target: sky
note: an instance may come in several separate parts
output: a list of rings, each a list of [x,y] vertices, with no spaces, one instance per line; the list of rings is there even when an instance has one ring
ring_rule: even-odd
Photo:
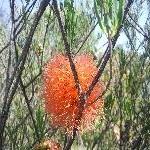
[[[0,21],[5,24],[6,23],[7,24],[10,18],[10,11],[9,0],[0,0]],[[22,4],[21,3],[20,4],[21,0],[15,0],[16,4],[18,5]]]
[[[9,4],[9,0],[0,0],[0,22],[5,24],[5,23],[9,22],[10,13]],[[139,22],[138,22],[141,27],[144,28],[144,25],[148,16],[148,7],[146,2],[143,3],[142,13],[139,19]],[[95,48],[99,50],[99,52],[101,52],[105,50],[106,46],[103,45],[107,42],[107,39],[104,34],[102,34],[102,38],[96,43]],[[123,33],[121,33],[120,36],[117,41],[117,45],[121,45],[124,49],[126,46],[126,44],[128,40],[125,34]],[[16,5],[18,9],[15,10],[18,11],[19,11],[19,6],[20,8],[22,4],[21,1],[25,2],[24,1],[26,0],[15,0]],[[97,26],[94,32],[96,32],[93,34],[97,35],[97,33],[101,33],[101,31],[99,27]],[[137,36],[140,42],[143,38],[143,36],[141,36],[138,32],[137,35]],[[75,0],[77,6],[78,3],[77,0]],[[138,42],[137,40],[137,44],[138,46]]]

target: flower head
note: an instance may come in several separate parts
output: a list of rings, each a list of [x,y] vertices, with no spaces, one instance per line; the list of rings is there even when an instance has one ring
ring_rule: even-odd
[[[45,102],[45,107],[46,111],[51,117],[52,125],[59,127],[61,127],[70,131],[76,126],[76,119],[80,108],[79,107],[79,98],[77,90],[75,86],[75,83],[72,71],[70,67],[69,61],[68,58],[60,54],[53,56],[53,58],[46,65],[44,69],[43,76],[43,95]],[[76,128],[80,129],[84,128],[88,128],[90,129],[92,124],[99,114],[102,113],[103,109],[103,101],[104,100],[100,99],[94,103],[91,103],[100,95],[102,94],[103,88],[102,84],[99,81],[94,88],[91,94],[87,100],[86,99],[86,104],[92,104],[90,105],[84,109],[80,124],[81,125]],[[83,54],[75,57],[74,61],[80,83],[83,91],[86,91],[88,87],[91,83],[98,70],[96,66],[93,61],[92,56]]]
[[[34,150],[62,150],[62,149],[59,143],[53,140],[45,140],[41,141],[41,143],[37,144],[34,146]]]

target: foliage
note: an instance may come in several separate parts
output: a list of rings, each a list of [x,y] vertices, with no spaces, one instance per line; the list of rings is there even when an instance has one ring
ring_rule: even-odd
[[[134,2],[130,0],[126,1],[122,0],[103,0],[73,1],[66,0],[62,1],[58,1],[58,8],[63,26],[70,48],[72,60],[77,59],[76,55],[80,57],[82,53],[90,53],[97,66],[97,70],[103,66],[106,56],[110,56],[103,69],[99,80],[103,83],[107,90],[103,93],[104,105],[104,116],[95,123],[94,129],[81,134],[78,131],[71,149],[105,149],[150,149],[150,70],[150,48],[149,30],[150,23],[148,19],[142,27],[140,18],[143,9],[150,2],[139,0]],[[41,10],[40,0],[25,0],[19,5],[15,2],[17,10],[14,6],[13,1],[10,1],[10,13],[11,21],[7,25],[0,23],[0,93],[1,98],[0,103],[0,150],[2,146],[6,149],[22,150],[36,148],[49,141],[56,143],[63,148],[67,142],[68,138],[67,133],[52,125],[49,117],[45,112],[44,101],[42,93],[42,72],[46,62],[59,53],[63,53],[63,55],[68,55],[66,47],[59,22],[58,15],[51,1],[46,7],[40,17]],[[97,33],[106,37],[106,44],[108,48],[102,47],[104,52],[104,56],[98,47],[96,50],[101,54],[98,58],[95,52],[96,42],[100,44],[104,42],[104,38],[97,37]],[[121,44],[115,43],[121,41],[122,36],[128,39]],[[31,31],[35,29],[34,34],[30,38]],[[86,73],[93,71],[86,68]],[[125,9],[131,3],[132,7]],[[4,122],[3,117],[6,118],[6,125]],[[85,62],[85,66],[90,62]],[[80,66],[76,66],[78,71]],[[149,17],[149,8],[147,11]],[[36,22],[38,26],[34,26]],[[92,82],[90,78],[89,84]]]

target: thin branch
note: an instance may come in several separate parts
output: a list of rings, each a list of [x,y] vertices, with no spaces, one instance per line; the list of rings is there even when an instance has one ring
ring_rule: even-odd
[[[4,145],[3,144],[4,141],[3,136],[4,131],[7,119],[8,119],[9,110],[14,96],[18,87],[19,82],[20,78],[21,75],[24,68],[24,65],[26,61],[26,58],[28,54],[32,40],[34,33],[38,25],[39,21],[43,14],[50,1],[51,0],[44,1],[46,0],[42,0],[39,7],[32,25],[28,36],[26,39],[26,41],[21,55],[20,56],[16,65],[14,68],[14,70],[11,77],[10,76],[9,88],[5,91],[4,100],[4,101],[8,101],[6,106],[3,106],[1,115],[0,116],[0,146],[0,150],[2,150]]]
[[[89,97],[94,88],[102,74],[108,61],[109,61],[111,55],[109,54],[111,54],[109,50],[106,52],[106,54],[103,61],[102,62],[102,63],[98,71],[91,84],[88,88],[87,93],[86,91],[86,96]],[[113,49],[115,45],[120,34],[120,32],[123,26],[125,19],[130,7],[132,4],[134,0],[128,0],[128,2],[124,12],[124,15],[122,20],[122,24],[119,26],[117,31],[115,35],[112,40],[112,49]]]
[[[128,15],[130,18],[136,24],[134,25],[131,22],[127,20],[129,24],[130,23],[134,29],[135,28],[140,34],[142,34],[144,37],[149,40],[150,38],[148,37],[148,35],[145,33],[142,27],[134,20],[130,14],[130,13]],[[138,28],[137,29],[135,25],[137,25]],[[138,29],[138,28],[140,28]],[[139,29],[141,29],[139,30]],[[141,31],[140,31],[141,30]]]
[[[75,56],[78,52],[79,54],[79,52],[82,48],[88,39],[91,34],[95,29],[98,24],[98,22],[97,22],[90,31],[85,38],[82,43],[78,50],[75,54]]]
[[[88,107],[97,101],[102,98],[107,91],[111,82],[112,76],[112,42],[110,37],[108,37],[108,41],[109,45],[108,46],[110,53],[110,60],[109,58],[110,61],[109,66],[110,64],[109,68],[110,72],[109,79],[106,86],[104,91],[103,91],[101,95],[100,95],[92,102],[86,105],[86,107]]]
[[[78,117],[74,119],[79,122],[80,122],[82,115],[82,113],[84,109],[85,99],[86,101],[85,93],[82,92],[82,87],[81,89],[80,83],[78,77],[78,76],[75,65],[73,61],[70,49],[70,45],[67,40],[67,35],[65,30],[61,19],[59,10],[58,9],[57,0],[53,0],[54,12],[55,13],[58,20],[59,25],[62,36],[62,37],[64,44],[67,56],[68,56],[70,65],[74,79],[76,87],[78,92],[79,100],[79,112],[77,116]],[[68,150],[70,149],[72,145],[76,135],[76,131],[78,130],[75,126],[73,129],[72,135],[73,134],[72,136],[68,136],[67,142],[65,148],[64,146],[64,150]]]
[[[40,70],[38,74],[31,79],[31,81],[30,81],[25,85],[23,86],[26,88],[30,86],[41,74],[43,72]]]
[[[62,36],[62,37],[64,44],[67,56],[68,56],[69,61],[70,65],[73,75],[75,81],[76,87],[78,91],[78,94],[79,96],[82,91],[79,81],[77,72],[75,66],[75,65],[72,58],[70,49],[70,45],[67,40],[66,30],[65,32],[64,27],[61,19],[59,10],[58,9],[57,0],[53,0],[54,12],[56,14],[58,21],[60,29]]]
[[[73,132],[72,135],[67,136],[67,142],[63,149],[64,150],[70,150],[71,147],[75,139],[76,133],[78,131],[77,128],[73,128]]]
[[[30,103],[32,99],[34,97],[31,97],[31,99],[29,99],[26,93],[26,90],[23,84],[23,82],[21,78],[20,80],[20,86],[22,90],[24,98],[25,98],[25,101],[27,105],[28,110],[32,120],[36,135],[39,142],[40,142],[40,138],[36,124],[36,122],[33,116],[32,106],[31,108]]]
[[[10,42],[10,41],[0,50],[0,54],[7,48],[9,47],[11,43]]]
[[[98,71],[94,79],[88,89],[86,93],[82,93],[80,85],[78,78],[77,72],[76,71],[75,64],[74,64],[72,59],[70,50],[70,46],[67,40],[67,36],[65,31],[64,28],[63,23],[62,23],[56,0],[53,0],[54,11],[57,17],[61,33],[62,33],[62,37],[64,42],[66,53],[69,59],[70,65],[74,78],[76,86],[77,90],[78,88],[79,102],[79,112],[77,116],[76,120],[80,120],[78,121],[80,122],[84,108],[85,101],[90,95],[102,74],[107,63],[110,58],[111,54],[111,52],[108,48],[108,50],[106,50],[106,54]],[[116,35],[115,35],[113,40],[111,40],[112,45],[112,49],[114,47],[119,36],[119,34],[121,30],[126,16],[128,12],[130,7],[133,2],[132,0],[129,0],[127,5],[125,9],[123,18],[122,23],[118,29]],[[76,135],[76,132],[77,130],[74,126],[73,130],[73,134],[71,138],[70,136],[70,140],[69,138],[66,145],[64,148],[64,150],[69,150],[71,147],[73,142]],[[87,40],[86,38],[85,42]]]
[[[14,28],[15,33],[17,31],[17,33],[15,35],[14,38],[16,38],[17,36],[22,30],[25,24],[26,24],[26,20],[28,19],[35,5],[37,0],[34,0],[33,3],[30,5],[30,7],[28,8],[20,20],[19,23],[16,25],[16,27]],[[21,28],[20,25],[21,25]],[[30,9],[31,9],[31,10]],[[21,24],[22,24],[22,25]],[[20,28],[19,28],[20,27]]]

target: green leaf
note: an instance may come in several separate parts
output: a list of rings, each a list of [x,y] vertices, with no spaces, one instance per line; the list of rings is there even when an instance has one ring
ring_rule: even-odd
[[[99,15],[97,7],[98,7],[97,4],[96,0],[94,2],[94,6],[96,14],[96,16],[98,20],[99,25],[102,31],[104,31],[104,30],[101,20],[102,20]]]
[[[118,23],[118,27],[122,24],[123,14],[124,4],[124,0],[119,0],[119,7],[117,15]]]
[[[46,132],[44,132],[46,127],[45,126],[45,115],[43,110],[39,107],[38,108],[36,112],[36,123],[38,131],[41,137],[39,138],[43,138],[45,133]]]

